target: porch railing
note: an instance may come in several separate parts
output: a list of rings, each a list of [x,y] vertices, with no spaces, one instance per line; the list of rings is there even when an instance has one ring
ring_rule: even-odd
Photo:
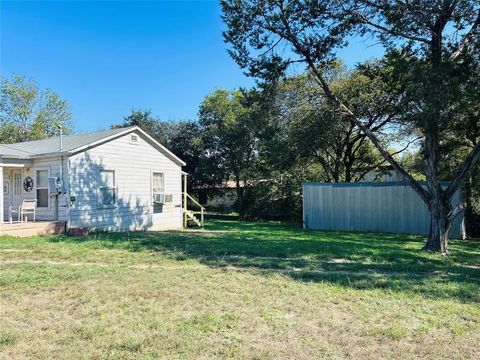
[[[186,228],[189,220],[193,221],[197,226],[203,228],[204,224],[204,218],[205,208],[194,198],[188,193],[184,192],[183,195],[184,200],[183,209],[183,217],[184,227]],[[188,210],[188,199],[201,210]],[[200,219],[196,216],[200,215]]]

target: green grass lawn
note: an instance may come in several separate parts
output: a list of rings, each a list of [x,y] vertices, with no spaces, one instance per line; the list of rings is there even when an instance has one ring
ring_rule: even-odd
[[[0,358],[75,358],[208,359],[217,358],[256,359],[360,359],[371,358],[480,359],[480,242],[451,241],[449,257],[419,251],[424,240],[420,237],[384,234],[337,233],[306,230],[282,223],[255,223],[217,220],[207,223],[206,229],[157,233],[100,233],[84,238],[62,237],[22,238],[0,237]]]

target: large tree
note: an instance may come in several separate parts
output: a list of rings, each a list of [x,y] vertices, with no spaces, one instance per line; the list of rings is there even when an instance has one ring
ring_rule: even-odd
[[[132,109],[130,114],[124,117],[123,122],[119,125],[113,125],[112,128],[135,126],[139,127],[162,144],[166,145],[173,131],[174,122],[162,121],[152,115],[151,110],[147,109]]]
[[[62,126],[64,133],[68,134],[72,132],[73,128],[71,121],[71,114],[68,102],[60,98],[58,94],[49,89],[41,90],[34,80],[19,75],[15,75],[10,79],[2,78],[0,88],[0,142],[5,143],[10,143],[41,139],[47,138],[58,134],[58,126]]]
[[[453,220],[463,209],[463,204],[453,207],[452,199],[477,161],[480,154],[480,143],[471,150],[455,171],[449,186],[443,188],[439,174],[440,146],[462,112],[457,105],[465,98],[480,98],[480,88],[465,85],[476,82],[480,44],[480,3],[476,0],[422,0],[411,2],[396,0],[371,1],[367,0],[326,1],[312,0],[301,1],[287,0],[222,0],[223,18],[227,26],[224,39],[232,46],[230,53],[240,66],[248,70],[248,74],[271,82],[277,79],[295,64],[305,63],[322,89],[318,96],[324,96],[344,114],[346,118],[364,132],[385,159],[416,192],[428,207],[431,215],[430,233],[423,249],[447,253],[448,233]],[[426,166],[427,184],[426,189],[404,169],[355,111],[337,95],[324,71],[335,57],[339,48],[346,46],[348,41],[363,36],[371,36],[386,48],[385,63],[392,68],[388,79],[394,88],[400,83],[405,88],[398,98],[400,105],[398,115],[402,117],[406,130],[422,138],[422,152]]]
[[[202,128],[205,157],[211,161],[215,168],[215,172],[222,174],[226,178],[232,175],[236,184],[238,208],[241,212],[243,206],[244,188],[242,184],[247,184],[254,167],[257,147],[258,143],[257,130],[261,122],[256,93],[238,90],[230,91],[223,89],[218,89],[205,98],[200,106],[199,115],[199,121]]]
[[[360,181],[367,173],[379,169],[386,161],[356,124],[348,121],[340,110],[325,99],[318,96],[319,87],[310,74],[302,74],[288,79],[279,83],[274,94],[275,121],[278,125],[280,137],[286,139],[285,145],[292,156],[319,163],[323,169],[324,181],[333,182],[349,182]],[[396,126],[396,109],[397,103],[395,93],[387,90],[381,76],[384,69],[376,63],[367,63],[352,71],[345,71],[341,66],[330,82],[332,87],[338,96],[355,111],[369,129],[387,146],[389,140],[394,140],[391,135]],[[397,153],[403,150],[403,146]]]
[[[166,144],[170,150],[187,163],[184,169],[188,174],[188,188],[198,197],[200,194],[199,190],[203,186],[213,186],[219,184],[222,178],[215,170],[210,160],[205,154],[204,150],[203,135],[201,127],[197,121],[189,120],[182,120],[171,124],[171,130]]]

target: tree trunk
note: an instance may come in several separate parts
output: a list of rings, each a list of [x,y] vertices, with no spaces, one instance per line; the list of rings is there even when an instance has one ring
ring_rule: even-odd
[[[473,206],[473,201],[472,176],[470,175],[466,178],[464,190],[466,207],[465,209],[465,213],[466,227],[467,237],[470,237],[470,234],[474,234],[474,230],[472,226],[473,224],[473,213],[474,215]]]
[[[423,248],[424,250],[436,252],[440,252],[443,254],[447,254],[448,240],[448,233],[450,229],[452,221],[449,217],[449,214],[451,210],[451,206],[447,206],[439,199],[433,198],[429,207],[430,213],[430,226],[429,235],[426,243]]]
[[[242,214],[243,216],[243,199],[244,195],[243,190],[245,190],[241,187],[240,180],[241,182],[240,177],[236,177],[235,182],[236,180],[236,185],[237,203],[237,209],[241,216]]]
[[[457,171],[452,181],[446,190],[442,190],[438,177],[437,165],[438,145],[438,123],[431,123],[433,128],[424,129],[426,152],[428,190],[424,189],[419,182],[412,177],[394,158],[387,149],[383,147],[376,135],[356,116],[354,112],[337,97],[331,89],[326,79],[310,54],[290,29],[288,22],[284,21],[289,36],[287,40],[291,42],[298,53],[303,55],[310,69],[323,90],[323,95],[340,109],[371,141],[383,157],[401,176],[405,182],[415,190],[429,208],[431,216],[431,224],[429,237],[424,247],[425,250],[437,251],[447,254],[448,234],[454,216],[450,215],[451,206],[450,202],[477,160],[480,156],[480,143],[472,150]],[[441,62],[442,34],[443,27],[434,32],[434,38],[431,43],[432,49],[432,62],[435,68]],[[437,110],[443,107],[432,103]]]
[[[349,160],[344,162],[345,170],[345,182],[351,182],[352,180],[352,161]]]

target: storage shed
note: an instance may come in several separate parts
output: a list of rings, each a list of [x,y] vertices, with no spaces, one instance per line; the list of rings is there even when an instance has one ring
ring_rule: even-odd
[[[414,190],[404,182],[360,182],[356,183],[303,183],[303,223],[305,228],[326,230],[341,231],[383,232],[425,235],[429,234],[430,218],[428,208]],[[450,231],[450,236],[454,238],[465,238],[465,231],[463,215],[459,215],[455,220]],[[454,205],[458,204],[461,198],[461,194],[457,193],[454,198]]]

